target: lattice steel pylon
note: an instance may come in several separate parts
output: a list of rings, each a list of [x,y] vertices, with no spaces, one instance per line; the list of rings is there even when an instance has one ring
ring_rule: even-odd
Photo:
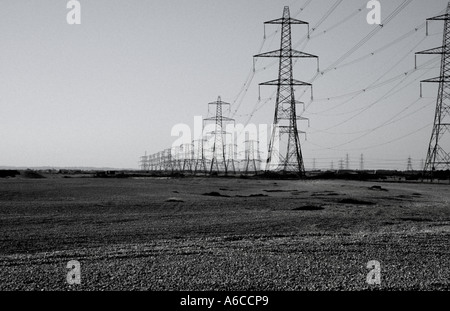
[[[194,168],[194,174],[195,176],[198,172],[203,173],[207,174],[207,167],[205,155],[204,150],[204,144],[206,140],[202,137],[201,139],[193,142],[194,146],[194,148],[196,148],[195,154],[195,158],[194,163],[195,163]],[[197,144],[194,143],[198,142],[197,143]]]
[[[407,163],[407,167],[406,171],[410,172],[413,171],[412,160],[412,159],[413,158],[409,157]]]
[[[435,172],[450,169],[450,1],[447,7],[446,14],[427,19],[427,30],[429,21],[444,21],[443,46],[427,50],[416,53],[416,55],[421,54],[435,54],[442,55],[441,60],[441,69],[439,77],[421,81],[421,85],[426,82],[435,83],[439,83],[439,87],[437,99],[435,116],[433,129],[423,173],[424,177],[433,179]]]
[[[226,138],[227,132],[224,128],[224,123],[229,122],[234,122],[234,119],[223,116],[223,106],[231,107],[231,104],[222,101],[220,95],[216,102],[209,103],[208,105],[216,105],[216,112],[214,117],[204,119],[205,122],[211,121],[215,121],[215,129],[212,133],[214,140],[212,150],[211,164],[210,169],[210,174],[216,173],[218,174],[223,172],[227,176],[228,172],[226,149]]]
[[[245,142],[245,175],[252,173],[256,175],[258,173],[261,160],[260,159],[259,145],[259,141],[251,140],[249,140]]]
[[[226,145],[227,150],[226,152],[227,166],[227,170],[233,172],[231,173],[236,174],[236,170],[237,152],[237,145],[233,143],[231,143]]]
[[[311,97],[312,95],[312,84],[293,79],[293,58],[316,58],[318,63],[318,56],[298,51],[292,49],[291,32],[291,24],[301,24],[308,25],[308,35],[309,33],[309,24],[303,21],[291,18],[289,7],[285,6],[282,18],[266,22],[263,24],[280,24],[282,29],[281,38],[281,46],[279,50],[256,55],[253,57],[270,57],[279,58],[279,76],[277,80],[269,81],[259,85],[269,85],[278,87],[276,101],[275,113],[271,138],[269,145],[268,155],[266,163],[266,171],[287,173],[305,176],[305,170],[299,137],[299,133],[296,121],[306,119],[301,117],[297,117],[296,106],[299,102],[295,100],[294,90],[294,86],[306,86],[311,88]],[[287,134],[287,140],[284,138]]]
[[[145,151],[145,155],[140,157],[140,167],[142,171],[147,171],[148,169],[148,160],[147,151]]]

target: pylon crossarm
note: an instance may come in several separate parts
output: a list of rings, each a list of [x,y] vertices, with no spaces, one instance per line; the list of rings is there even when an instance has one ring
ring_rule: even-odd
[[[317,58],[318,60],[318,56],[295,50],[291,50],[291,56],[294,58]]]
[[[292,18],[281,18],[277,19],[265,22],[264,24],[281,24],[285,23],[294,24],[302,24],[309,25],[309,23],[307,22]]]
[[[430,18],[426,19],[426,21],[441,20],[450,20],[450,15],[448,14],[444,14],[442,15],[437,16]]]
[[[232,105],[229,103],[224,102],[220,101],[215,102],[209,103],[208,102],[208,106],[212,105],[216,105],[219,104],[223,106],[224,105]]]
[[[445,83],[450,82],[450,76],[446,76],[444,77],[438,77],[425,80],[420,81],[420,97],[423,97],[423,90],[422,83]]]
[[[442,47],[438,47],[414,53],[417,55],[420,54],[445,54],[445,50],[444,47],[440,46]]]
[[[208,134],[214,135],[218,135],[225,134],[223,135],[228,134],[232,134],[226,131],[212,131],[207,133]]]
[[[428,29],[429,29],[428,25],[430,21],[446,21],[450,20],[450,16],[447,12],[447,14],[441,15],[427,19],[426,20],[426,33],[427,37],[429,33]]]
[[[303,134],[305,137],[306,142],[308,139],[307,140],[308,136],[307,138],[307,133],[303,131],[298,131],[299,134]]]
[[[311,54],[295,50],[291,50],[289,56],[293,58],[317,58],[318,60],[318,56]],[[282,51],[280,50],[274,50],[276,51],[272,51],[252,56],[255,58],[261,57],[274,58],[278,58],[282,56]]]
[[[308,127],[310,127],[310,119],[308,118],[303,117],[299,116],[296,118],[296,119],[300,121],[308,121]]]
[[[264,53],[263,53],[256,55],[252,56],[255,58],[262,57],[274,57],[276,58],[281,56],[281,50],[274,50],[276,51],[272,51]]]
[[[227,117],[223,117],[222,115],[222,121],[227,122],[235,122],[235,120]],[[203,119],[204,123],[206,122],[204,121],[215,121],[218,119],[215,117],[210,117],[212,118],[207,118]]]
[[[438,77],[425,80],[422,80],[421,83],[443,83],[450,82],[450,76],[447,76],[443,77]]]
[[[312,84],[305,82],[293,79],[290,81],[286,81],[274,80],[266,82],[259,84],[261,86],[279,86],[277,85],[286,86],[312,86]]]
[[[293,126],[278,126],[280,134],[288,134],[292,133],[292,130]],[[302,131],[298,130],[297,131],[298,133],[302,133]]]
[[[294,100],[294,104],[298,105],[302,105],[303,107],[303,113],[305,110],[305,103],[297,100]]]
[[[222,120],[225,122],[235,122],[235,119],[230,118],[222,116]]]
[[[439,47],[422,51],[418,52],[415,53],[415,69],[417,69],[417,56],[420,55],[446,55],[445,48],[441,46],[442,47]]]

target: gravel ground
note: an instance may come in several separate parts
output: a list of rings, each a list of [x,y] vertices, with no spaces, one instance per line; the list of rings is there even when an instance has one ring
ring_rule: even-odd
[[[0,180],[0,290],[225,290],[229,291],[354,290],[450,290],[449,248],[450,234],[450,196],[447,186],[437,185],[335,181],[282,181],[227,179],[106,179],[71,178],[35,180],[17,179]],[[65,279],[69,270],[66,266],[71,259],[81,263],[81,285],[69,285]],[[365,282],[370,269],[365,266],[373,259],[381,263],[381,285],[370,285]]]

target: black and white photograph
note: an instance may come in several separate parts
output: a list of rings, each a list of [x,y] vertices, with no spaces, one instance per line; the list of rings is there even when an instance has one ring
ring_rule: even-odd
[[[145,292],[162,299],[166,310],[235,310],[244,307],[254,310],[281,310],[281,293],[298,304],[304,293],[448,292],[450,285],[450,1],[444,0],[75,0],[0,0],[0,292]]]

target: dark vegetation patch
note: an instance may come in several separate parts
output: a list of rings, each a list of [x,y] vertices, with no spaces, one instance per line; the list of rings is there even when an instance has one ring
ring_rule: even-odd
[[[348,198],[349,199],[344,199],[337,202],[343,204],[361,205],[374,205],[377,203],[366,201],[356,199]]]
[[[236,190],[225,188],[219,188],[219,190],[224,191],[231,191],[232,192]]]
[[[397,198],[410,199],[411,199],[411,196],[405,195],[398,195]]]
[[[44,176],[34,171],[30,170],[25,170],[27,171],[23,171],[21,174],[22,177],[32,179],[40,179],[45,178]]]
[[[178,202],[182,203],[180,202],[186,202],[182,199],[173,197],[174,198],[169,198],[164,202]]]
[[[236,235],[237,236],[227,236],[223,237],[223,241],[240,241],[245,239],[245,237],[244,236],[240,236]]]
[[[211,192],[202,194],[204,196],[222,197],[230,197],[227,195],[223,195],[218,192]]]
[[[321,206],[315,205],[307,205],[299,207],[292,209],[292,210],[297,211],[314,211],[323,210],[325,209]]]
[[[0,178],[14,177],[21,174],[20,173],[20,172],[16,170],[0,170]]]

